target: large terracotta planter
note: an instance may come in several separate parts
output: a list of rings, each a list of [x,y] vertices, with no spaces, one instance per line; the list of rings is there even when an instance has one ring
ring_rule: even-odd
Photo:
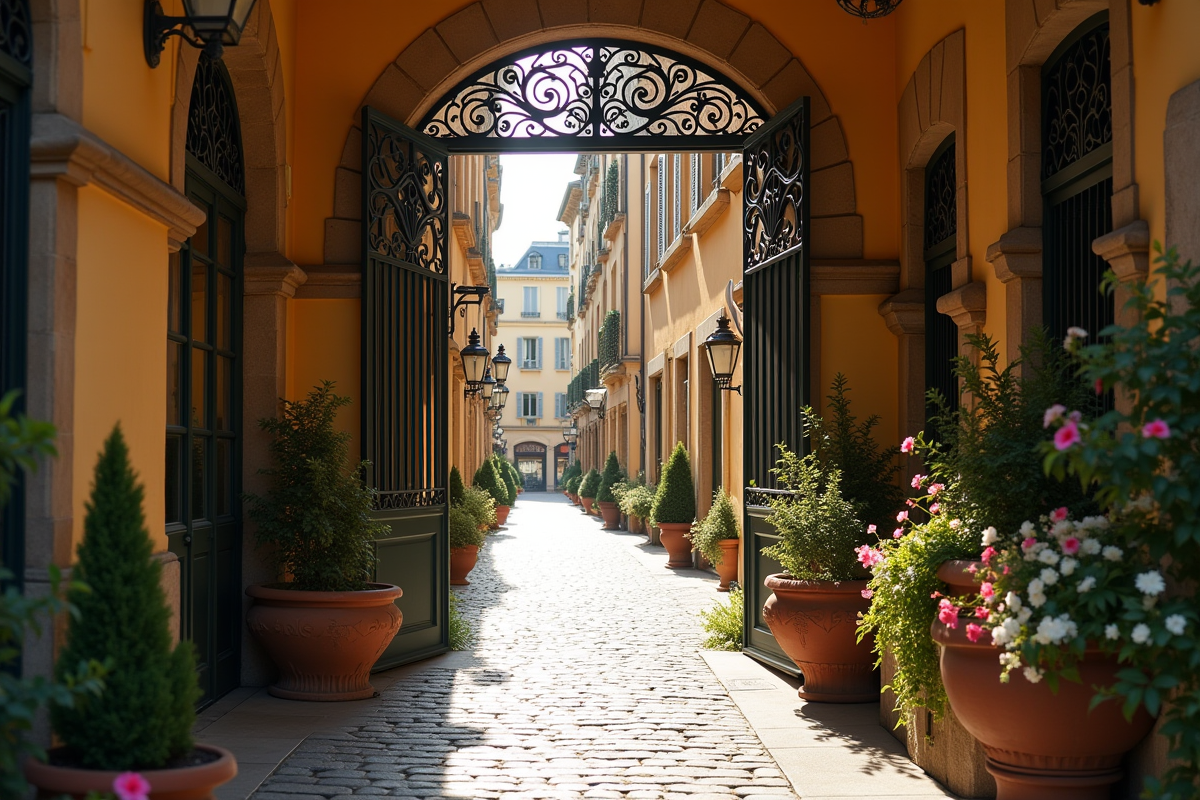
[[[621,512],[618,504],[614,502],[599,501],[598,504],[604,523],[603,528],[607,530],[615,530],[620,528],[620,522]]]
[[[976,572],[969,571],[972,566],[977,570],[981,569],[984,565],[982,561],[962,560],[949,560],[941,564],[937,571],[937,577],[948,585],[947,594],[952,597],[966,597],[978,594],[980,581],[976,580]]]
[[[812,701],[845,703],[878,702],[880,693],[878,673],[874,669],[873,637],[867,636],[861,644],[857,642],[857,617],[868,610],[870,601],[862,596],[867,580],[835,581],[797,581],[784,573],[767,576],[763,584],[774,593],[764,604],[763,616],[778,644],[803,673],[804,682],[799,691],[799,697]]]
[[[572,493],[568,495],[573,505],[581,505],[581,500],[577,494]]]
[[[726,539],[718,542],[722,552],[721,563],[714,566],[720,579],[717,590],[721,592],[728,592],[730,588],[730,582],[737,579],[739,562],[740,539]]]
[[[474,545],[450,548],[450,585],[470,585],[467,576],[477,563],[479,547]]]
[[[630,515],[628,528],[631,533],[645,533],[644,521],[641,517]]]
[[[691,543],[687,536],[692,527],[690,523],[674,523],[660,522],[659,526],[661,543],[668,551],[667,568],[689,568],[693,567]]]
[[[287,699],[314,701],[333,701],[371,698],[376,692],[368,680],[370,670],[401,628],[402,616],[394,601],[403,594],[399,587],[388,584],[371,584],[365,591],[327,592],[290,590],[276,585],[250,585],[245,592],[256,601],[247,614],[247,625],[279,669],[279,679],[267,689],[271,695]]]
[[[986,768],[997,781],[997,800],[1109,800],[1111,786],[1122,777],[1122,757],[1142,740],[1152,728],[1154,720],[1144,709],[1139,709],[1130,723],[1124,719],[1119,701],[1109,700],[1088,711],[1096,688],[1115,684],[1118,661],[1091,650],[1079,665],[1081,683],[1061,681],[1055,694],[1044,681],[1030,684],[1019,671],[1013,671],[1007,683],[1000,683],[999,647],[992,645],[988,636],[973,644],[966,637],[964,623],[954,630],[935,620],[930,631],[935,641],[941,645],[941,673],[951,707],[965,729],[979,740],[986,754]]]
[[[512,507],[505,505],[497,505],[495,508],[497,516],[497,525],[501,526],[505,525],[510,511]]]
[[[594,498],[584,497],[581,496],[581,503],[586,514],[591,515],[595,513],[595,502]]]
[[[213,800],[215,788],[233,779],[238,773],[236,760],[232,753],[221,747],[197,744],[194,749],[216,755],[216,759],[200,765],[173,769],[146,770],[139,772],[151,785],[150,800]],[[89,792],[111,793],[113,780],[124,771],[95,770],[51,765],[34,759],[28,759],[24,767],[25,778],[38,790],[37,798],[57,798],[65,794],[77,800],[83,800]],[[52,759],[56,751],[51,751]]]

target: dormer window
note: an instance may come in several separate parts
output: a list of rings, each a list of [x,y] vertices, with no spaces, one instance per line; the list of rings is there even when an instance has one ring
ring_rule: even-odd
[[[529,269],[534,270],[540,270],[542,267],[542,255],[537,253],[532,253],[529,257]]]
[[[565,268],[567,265],[567,255],[564,253],[559,253],[558,256],[558,264],[559,268]]]

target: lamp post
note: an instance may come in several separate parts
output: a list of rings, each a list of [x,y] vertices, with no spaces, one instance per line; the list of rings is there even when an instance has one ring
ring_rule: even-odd
[[[701,345],[706,352],[714,380],[722,391],[735,391],[741,394],[741,386],[734,387],[731,385],[741,348],[741,341],[731,329],[728,317],[723,314],[718,320],[716,329]]]
[[[563,436],[564,440],[569,446],[569,464],[575,462],[575,453],[576,443],[578,439],[578,429],[573,422],[568,422],[563,424]]]
[[[166,15],[159,0],[145,0],[143,16],[143,43],[145,59],[152,69],[159,65],[167,37],[178,36],[193,47],[200,48],[214,60],[220,60],[225,46],[237,46],[256,0],[182,0],[184,15],[179,17]]]

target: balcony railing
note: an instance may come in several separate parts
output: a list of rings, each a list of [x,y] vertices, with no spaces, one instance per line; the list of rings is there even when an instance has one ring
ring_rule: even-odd
[[[588,389],[600,388],[599,369],[599,359],[594,359],[589,364],[582,368],[578,374],[569,382],[567,392],[567,405],[568,411],[572,411],[584,403],[585,393]]]
[[[523,310],[521,313],[521,317],[526,318],[533,318],[540,317],[540,311],[534,310],[533,311],[527,310]]]
[[[616,310],[611,310],[606,315],[598,336],[599,369],[602,375],[617,367],[621,363],[620,320],[620,312]]]
[[[575,313],[575,306],[576,304],[574,291],[568,297],[566,313],[566,318],[569,319],[573,317]]]
[[[570,315],[567,310],[561,310],[556,312],[557,319],[561,320],[565,320],[569,319]]]

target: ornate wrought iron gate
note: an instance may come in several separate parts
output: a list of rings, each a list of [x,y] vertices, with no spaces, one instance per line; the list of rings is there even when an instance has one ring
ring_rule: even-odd
[[[362,448],[364,458],[372,462],[367,481],[378,490],[377,518],[389,525],[389,533],[377,541],[377,581],[399,585],[405,594],[396,602],[403,614],[402,630],[375,666],[384,669],[448,650],[448,404],[447,391],[449,287],[448,237],[449,165],[446,150],[434,141],[367,107],[363,112]]]
[[[794,451],[803,446],[801,408],[810,401],[809,323],[810,319],[808,170],[809,142],[808,98],[802,98],[754,133],[743,147],[743,283],[745,334],[743,439],[744,475],[746,480],[743,561],[745,588],[743,652],[788,673],[798,674],[794,663],[780,650],[761,614],[768,593],[762,581],[769,574],[783,571],[779,564],[760,552],[778,539],[768,519],[770,495],[778,492],[771,470],[777,459],[776,445],[782,443]]]

